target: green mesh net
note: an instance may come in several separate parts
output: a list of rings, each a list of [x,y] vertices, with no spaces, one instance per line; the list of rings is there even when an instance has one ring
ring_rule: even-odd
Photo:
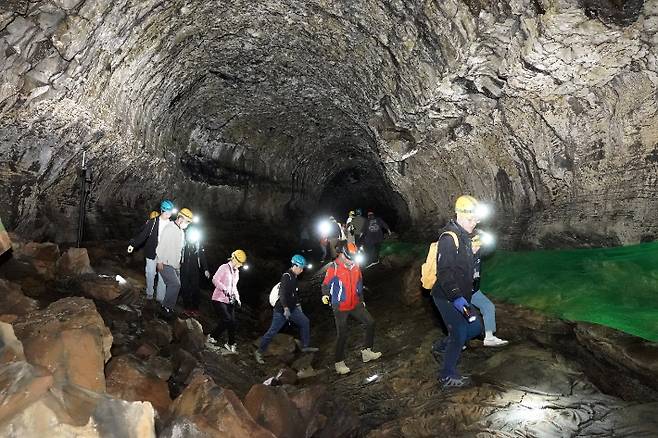
[[[539,310],[547,314],[570,320],[591,322],[606,325],[652,341],[658,341],[658,242],[639,245],[611,248],[514,252],[499,250],[483,260],[481,289],[488,295],[496,299],[523,305]],[[420,257],[424,258],[429,244],[414,245],[398,247],[405,252],[421,253]]]

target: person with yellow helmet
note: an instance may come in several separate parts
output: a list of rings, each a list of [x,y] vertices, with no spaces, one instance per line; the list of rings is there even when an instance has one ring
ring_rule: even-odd
[[[433,300],[441,315],[448,330],[448,335],[442,368],[438,378],[443,388],[461,387],[467,384],[467,379],[458,373],[457,366],[462,350],[467,341],[480,335],[482,328],[480,320],[474,316],[471,306],[473,287],[475,260],[471,245],[471,235],[484,213],[479,201],[472,196],[464,195],[457,199],[455,205],[456,219],[451,220],[440,235],[437,254],[437,278],[431,292]]]
[[[153,211],[149,214],[149,220],[142,227],[138,235],[130,239],[127,251],[130,255],[135,249],[144,246],[144,254],[146,261],[145,267],[146,289],[146,294],[147,300],[152,300],[155,295],[158,302],[162,302],[165,296],[166,289],[163,278],[156,270],[156,248],[163,230],[165,226],[169,223],[174,210],[174,205],[172,201],[165,199],[160,203],[160,213]],[[157,294],[155,290],[155,282],[156,274],[158,278],[157,287]]]
[[[247,255],[242,249],[238,249],[232,252],[227,262],[220,266],[211,280],[215,287],[212,296],[212,305],[219,319],[218,324],[208,337],[208,343],[217,344],[224,331],[228,331],[228,341],[223,347],[230,353],[237,354],[236,334],[237,322],[235,312],[235,306],[241,306],[240,297],[237,286],[239,279],[239,268],[243,266],[247,260]]]
[[[180,278],[180,269],[183,249],[185,242],[185,236],[184,231],[193,220],[193,213],[187,208],[182,208],[178,213],[176,220],[167,224],[163,230],[156,251],[156,257],[157,269],[163,278],[166,289],[165,296],[161,304],[166,315],[173,315],[181,285]]]

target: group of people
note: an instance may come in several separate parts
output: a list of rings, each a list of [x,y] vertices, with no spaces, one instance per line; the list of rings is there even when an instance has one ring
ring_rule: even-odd
[[[163,200],[160,205],[160,212],[153,211],[137,235],[130,240],[127,250],[131,254],[135,248],[143,247],[145,259],[146,295],[147,300],[156,300],[161,306],[161,310],[165,317],[172,317],[180,293],[186,313],[190,316],[197,316],[199,312],[200,295],[199,284],[200,273],[212,281],[215,288],[212,295],[212,305],[220,321],[207,339],[216,344],[224,332],[228,331],[228,342],[224,344],[226,350],[233,353],[238,351],[235,337],[237,322],[235,315],[235,307],[241,305],[237,284],[239,279],[239,268],[246,264],[247,254],[241,248],[233,251],[227,261],[219,267],[215,274],[211,277],[199,232],[193,224],[194,216],[191,210],[187,208],[176,209],[173,202],[169,200]]]
[[[369,266],[379,263],[379,254],[384,237],[384,233],[392,234],[390,228],[383,219],[375,215],[374,211],[368,211],[365,218],[360,208],[349,212],[345,223],[338,222],[334,216],[330,216],[327,221],[321,222],[318,232],[319,241],[322,252],[322,262],[335,259],[338,254],[338,243],[354,243],[358,247],[362,248]],[[308,229],[304,229],[304,239],[308,239]]]
[[[508,343],[496,336],[495,307],[479,288],[481,243],[476,228],[482,217],[478,210],[480,203],[472,196],[460,196],[455,203],[456,218],[450,221],[439,236],[435,263],[436,277],[431,290],[432,298],[447,328],[447,336],[432,347],[443,354],[443,362],[438,381],[445,387],[459,387],[468,384],[468,378],[457,372],[457,365],[467,341],[482,334],[482,325],[479,318],[473,316],[471,305],[479,309],[484,321],[484,346],[497,347]],[[322,303],[331,306],[336,326],[335,371],[341,375],[351,372],[345,361],[349,317],[354,318],[366,327],[361,358],[365,363],[380,358],[382,353],[373,351],[375,323],[365,304],[361,269],[356,259],[359,252],[358,244],[364,244],[373,261],[377,259],[384,231],[391,232],[385,222],[369,211],[366,220],[358,211],[351,211],[345,225],[341,225],[332,217],[329,222],[333,228],[324,237],[331,255],[322,284]],[[199,272],[210,278],[204,248],[189,227],[195,217],[187,207],[177,211],[171,201],[163,200],[159,212],[153,212],[137,236],[130,241],[128,253],[143,245],[146,259],[146,294],[148,300],[157,299],[166,315],[173,313],[180,289],[184,290],[183,301],[187,311],[198,312],[199,297]],[[302,308],[298,295],[297,278],[309,264],[302,254],[295,254],[290,261],[290,267],[282,275],[274,292],[272,322],[254,354],[257,363],[264,363],[263,357],[275,335],[290,321],[299,328],[302,352],[318,351],[310,343],[310,323]],[[242,305],[238,288],[240,269],[248,261],[244,250],[236,249],[212,277],[213,286],[212,305],[220,321],[208,337],[209,342],[220,345],[223,332],[228,331],[228,340],[223,346],[229,353],[237,353],[235,308]]]

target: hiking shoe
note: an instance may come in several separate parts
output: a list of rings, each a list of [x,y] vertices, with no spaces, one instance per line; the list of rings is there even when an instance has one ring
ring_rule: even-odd
[[[350,369],[346,366],[344,361],[339,362],[335,363],[335,369],[337,373],[337,374],[342,375],[348,374],[350,371]]]
[[[463,377],[458,377],[448,376],[450,377],[439,378],[439,382],[444,389],[455,388],[465,387],[468,383],[468,379]]]
[[[263,359],[262,354],[259,350],[256,350],[254,354],[255,359],[259,364],[263,364],[265,363]]]
[[[230,352],[230,353],[237,354],[237,344],[231,344],[225,343],[224,346],[224,348]]]
[[[374,352],[370,349],[372,348],[366,348],[368,349],[361,350],[362,358],[363,362],[366,363],[372,360],[375,360],[381,357],[382,353],[380,352]]]
[[[307,346],[309,347],[305,347],[301,348],[301,351],[304,353],[310,353],[319,351],[319,348],[313,347]]]
[[[501,339],[495,336],[490,337],[492,338],[485,338],[482,344],[486,347],[498,347],[507,345],[509,342],[506,340]]]

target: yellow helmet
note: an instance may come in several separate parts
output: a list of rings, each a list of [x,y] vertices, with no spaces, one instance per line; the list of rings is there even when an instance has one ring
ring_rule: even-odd
[[[149,215],[149,219],[153,219],[156,218],[161,214],[157,211],[151,211]]]
[[[474,215],[479,204],[479,202],[474,197],[467,195],[462,195],[456,200],[455,207],[455,212],[461,214]]]
[[[190,221],[194,220],[193,219],[193,214],[191,210],[187,208],[182,208],[178,213],[178,215],[182,215],[182,216]]]
[[[240,249],[236,249],[231,255],[231,259],[239,263],[239,264],[243,264],[246,262],[247,258],[246,252]]]
[[[356,211],[350,211],[349,213],[349,217],[354,217],[356,213],[354,212]]]

